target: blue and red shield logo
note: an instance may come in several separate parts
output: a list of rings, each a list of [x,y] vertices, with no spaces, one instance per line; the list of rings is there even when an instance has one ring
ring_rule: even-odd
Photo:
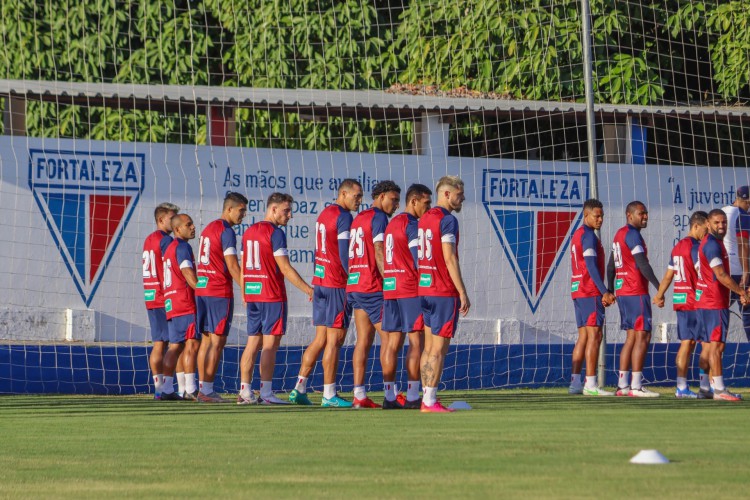
[[[566,250],[571,237],[581,220],[583,203],[589,196],[589,177],[587,173],[577,173],[504,169],[489,170],[484,171],[482,201],[531,310],[535,312]]]
[[[133,153],[111,153],[46,149],[29,149],[29,185],[64,261],[85,304],[89,306],[144,188],[145,155]]]

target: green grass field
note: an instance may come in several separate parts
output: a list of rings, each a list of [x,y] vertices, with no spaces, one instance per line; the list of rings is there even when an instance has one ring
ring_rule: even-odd
[[[291,407],[246,407],[178,402],[156,402],[145,396],[121,397],[0,396],[0,497],[243,497],[276,498],[280,497],[557,498],[735,498],[748,496],[747,472],[750,468],[750,402],[676,401],[667,391],[657,400],[571,397],[561,389],[548,390],[478,391],[442,394],[443,401],[466,400],[474,410],[438,415],[411,411],[345,410]],[[657,466],[631,465],[628,461],[640,449],[658,449],[673,462]]]

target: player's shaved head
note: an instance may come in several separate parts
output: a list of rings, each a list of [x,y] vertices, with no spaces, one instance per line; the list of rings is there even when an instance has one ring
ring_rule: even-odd
[[[176,214],[171,218],[171,222],[172,228],[175,231],[192,220],[190,216],[186,214]]]
[[[158,223],[161,218],[169,214],[170,212],[177,213],[180,211],[180,207],[174,204],[167,202],[159,204],[155,209],[154,214],[154,220]]]
[[[692,227],[698,225],[705,225],[708,218],[708,214],[704,211],[695,211],[691,216],[689,220],[689,226]]]
[[[708,219],[713,219],[717,217],[722,217],[726,218],[726,213],[721,209],[716,208],[718,209],[712,209],[708,214],[707,220]]]
[[[240,193],[234,192],[228,192],[224,199],[223,206],[223,210],[227,210],[226,209],[248,204],[248,200],[245,196]]]
[[[407,189],[406,198],[407,205],[412,199],[417,198],[421,198],[425,196],[432,196],[432,190],[425,185],[421,184],[413,184]]]
[[[456,190],[460,190],[464,188],[464,183],[461,178],[457,176],[448,175],[439,179],[436,185],[436,192],[439,194],[441,190],[449,187]]]
[[[350,191],[357,187],[362,189],[362,185],[359,181],[355,179],[348,178],[343,180],[339,186],[338,193],[340,195],[345,191]]]
[[[603,206],[602,202],[597,199],[592,198],[585,201],[583,207],[584,212],[585,212],[596,209],[602,209],[603,211]]]
[[[267,207],[270,207],[272,205],[277,205],[283,203],[293,203],[293,197],[286,193],[275,192],[270,195],[267,200]]]
[[[644,203],[641,202],[636,200],[637,201],[632,201],[627,205],[626,210],[626,214],[632,214],[638,210],[642,207],[643,207],[644,211],[646,207]]]

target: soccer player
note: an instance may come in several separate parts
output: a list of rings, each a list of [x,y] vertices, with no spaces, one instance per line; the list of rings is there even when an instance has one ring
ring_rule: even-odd
[[[616,232],[612,245],[612,249],[607,270],[609,291],[614,288],[621,319],[621,329],[627,330],[627,338],[620,354],[620,368],[616,396],[645,397],[659,397],[658,393],[642,387],[642,369],[650,342],[652,325],[651,301],[648,290],[649,281],[658,290],[659,283],[648,260],[646,244],[640,232],[648,225],[648,212],[646,207],[641,201],[633,201],[626,206],[627,224]],[[628,385],[628,376],[632,364],[632,382]]]
[[[421,361],[421,374],[423,386],[422,412],[452,412],[453,410],[443,406],[437,398],[437,391],[450,341],[456,330],[459,312],[465,316],[470,310],[470,301],[462,278],[458,255],[459,233],[458,221],[452,212],[459,213],[465,200],[463,180],[456,176],[444,176],[438,181],[435,192],[436,206],[427,211],[418,221],[418,248],[419,276],[418,293],[421,298],[425,330],[425,345]]]
[[[349,247],[349,271],[347,285],[347,300],[352,306],[357,335],[352,361],[353,367],[354,391],[353,408],[378,408],[381,407],[367,396],[364,384],[367,360],[377,330],[381,338],[381,345],[387,345],[389,341],[387,333],[381,330],[383,299],[384,235],[390,217],[399,207],[401,187],[387,179],[376,184],[372,190],[373,205],[356,216],[351,224]]]
[[[385,393],[382,409],[421,409],[420,390],[420,364],[424,343],[424,322],[421,307],[421,300],[418,295],[418,219],[431,208],[432,192],[426,185],[414,184],[407,189],[405,200],[406,210],[392,219],[385,230],[385,253],[383,291],[383,307],[382,330],[387,332],[388,343],[381,345],[381,362]],[[394,383],[396,377],[398,354],[402,348],[407,333],[409,338],[409,346],[406,357],[408,379],[407,392],[403,405],[397,399]]]
[[[312,405],[306,393],[307,379],[314,366],[321,351],[323,351],[324,389],[322,406],[344,408],[352,407],[352,403],[338,396],[336,390],[336,378],[339,353],[351,319],[351,306],[346,297],[346,287],[348,272],[348,260],[349,238],[352,216],[350,212],[359,210],[363,194],[361,183],[353,179],[344,179],[339,186],[336,202],[323,210],[316,221],[315,232],[315,266],[313,282],[313,320],[316,330],[315,338],[304,352],[297,383],[289,398],[290,402],[301,405]]]
[[[288,311],[285,278],[312,299],[313,289],[299,274],[290,263],[285,232],[281,229],[292,219],[292,195],[275,192],[268,197],[265,219],[250,226],[245,232],[242,239],[242,263],[244,287],[244,299],[247,304],[247,326],[248,340],[241,358],[241,386],[237,404],[244,405],[258,403],[258,399],[250,387],[256,358],[262,346],[260,365],[260,403],[265,405],[288,404],[275,396],[272,390],[272,383],[277,351],[286,329]]]
[[[697,291],[697,309],[706,335],[710,343],[708,356],[711,375],[713,379],[714,390],[712,394],[709,386],[702,383],[698,396],[700,398],[733,401],[741,400],[739,396],[728,391],[724,385],[722,360],[729,323],[729,309],[730,291],[736,293],[740,299],[742,305],[746,305],[748,300],[747,294],[728,273],[729,265],[729,257],[722,241],[727,232],[727,216],[721,209],[714,209],[708,213],[708,234],[701,242],[699,248],[699,261]]]
[[[150,354],[149,361],[155,388],[154,398],[158,400],[161,396],[163,384],[163,361],[165,348],[169,338],[162,286],[163,278],[162,257],[164,252],[172,241],[170,234],[172,232],[171,219],[181,208],[173,204],[164,202],[156,207],[154,214],[157,230],[150,234],[144,241],[142,258],[142,270],[144,290],[144,297],[148,315],[153,346]]]
[[[664,296],[673,280],[675,281],[673,299],[673,307],[676,312],[678,337],[681,343],[676,357],[677,377],[676,398],[697,399],[697,394],[689,389],[687,382],[688,363],[697,341],[703,342],[699,364],[701,371],[701,379],[706,378],[709,371],[708,350],[708,339],[704,338],[702,325],[696,310],[696,299],[698,256],[698,248],[707,231],[707,212],[697,211],[691,215],[689,222],[689,232],[687,237],[679,241],[672,251],[668,268],[653,299],[653,303],[660,307],[664,307]]]
[[[572,377],[569,394],[583,394],[589,396],[611,396],[615,394],[599,387],[596,374],[604,320],[604,308],[613,304],[616,298],[607,289],[603,281],[604,271],[604,249],[595,231],[601,228],[604,216],[603,205],[599,200],[589,199],[583,205],[583,225],[574,233],[571,244],[571,294],[573,299],[578,333],[578,338],[572,354]],[[581,383],[581,371],[584,359],[586,363],[586,375],[585,388]]]
[[[203,334],[198,355],[200,386],[198,401],[209,403],[229,403],[214,391],[214,380],[232,322],[234,305],[232,280],[242,287],[242,277],[237,255],[235,234],[233,226],[237,225],[244,219],[247,209],[248,199],[240,193],[230,192],[225,196],[221,218],[210,223],[204,228],[199,241],[199,253],[197,269],[198,281],[196,287],[197,319],[198,331]]]
[[[723,242],[729,256],[729,271],[733,280],[737,282],[741,288],[746,289],[750,286],[750,212],[750,186],[740,186],[736,192],[736,198],[733,204],[722,209],[727,216],[728,224],[727,232]],[[740,301],[739,308],[743,323],[743,327],[746,337],[750,342],[750,306],[743,306]],[[737,295],[731,294],[730,305],[738,299]]]
[[[163,260],[163,269],[165,309],[168,322],[169,336],[169,345],[164,361],[164,385],[161,400],[196,400],[198,393],[195,382],[196,359],[200,341],[200,333],[196,332],[196,310],[194,289],[197,283],[193,250],[188,242],[194,238],[196,231],[192,218],[185,214],[178,214],[173,216],[171,223],[175,237],[164,253]],[[173,378],[177,361],[180,357],[183,361],[186,379],[186,387],[184,398],[174,392]]]

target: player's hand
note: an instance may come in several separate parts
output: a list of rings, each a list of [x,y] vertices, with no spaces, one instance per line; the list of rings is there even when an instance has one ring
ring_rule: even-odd
[[[746,289],[740,296],[740,301],[743,306],[748,305],[746,304],[750,303],[750,297],[748,296],[748,292]]]
[[[468,313],[471,306],[470,301],[467,294],[463,294],[461,295],[460,296],[460,304],[459,311],[462,316],[466,316]]]
[[[307,286],[304,292],[307,295],[309,303],[310,301],[311,303],[313,299],[313,295],[314,291],[313,287]]]
[[[658,296],[658,295],[654,297],[652,301],[657,307],[662,308],[663,308],[665,304],[665,300],[662,296]]]
[[[602,299],[602,303],[604,307],[608,307],[615,303],[615,296],[611,293],[608,292],[603,295]]]

